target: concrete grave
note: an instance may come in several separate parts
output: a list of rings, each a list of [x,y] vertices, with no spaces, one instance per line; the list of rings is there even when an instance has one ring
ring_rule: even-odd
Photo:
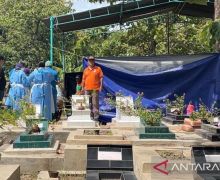
[[[47,129],[48,131],[48,121],[45,119],[34,117],[30,117],[30,118],[29,122],[34,121],[32,122],[40,120],[39,121],[38,127],[40,128],[40,132],[38,133],[31,133],[31,131],[30,130],[22,133],[21,134],[14,142],[13,144],[13,148],[48,148],[53,146],[54,142],[54,137],[52,134],[48,134]],[[30,126],[32,126],[31,124]]]
[[[122,107],[131,109],[131,112],[134,108],[134,106],[133,97],[129,96],[119,97],[118,95],[116,98],[116,117],[111,120],[116,123],[117,123],[118,126],[127,127],[138,127],[140,124],[140,118],[138,116],[130,115],[127,114],[121,110]]]
[[[211,141],[220,141],[220,127],[215,126],[210,124],[202,124],[201,129],[199,129],[195,130],[196,133],[201,136],[210,140]]]
[[[56,153],[59,145],[59,142],[57,141],[52,148],[13,148],[11,144],[8,148],[7,148],[1,153],[2,157],[1,158],[1,164],[7,165],[10,164],[19,164],[20,166],[21,173],[29,174],[31,173],[35,173],[39,171],[50,171],[59,170],[63,168],[63,156],[62,154],[60,155]]]
[[[87,95],[73,95],[72,98],[72,114],[69,118],[68,116],[67,122],[63,124],[63,128],[65,129],[72,128],[91,127],[95,127],[95,121],[91,120],[90,116],[89,101],[89,96]]]
[[[64,151],[64,165],[63,170],[68,171],[85,171],[86,169],[87,150],[87,146],[85,145],[66,145]]]
[[[20,166],[18,165],[0,165],[0,179],[3,180],[20,180]]]
[[[196,164],[200,164],[201,168],[205,166],[203,165],[210,166],[209,168],[204,168],[202,169],[198,168],[198,169],[194,171],[194,179],[200,179],[215,180],[220,179],[219,169],[220,155],[220,149],[219,147],[211,146],[207,146],[201,147],[193,147],[192,150],[192,161]]]
[[[95,144],[115,144],[119,145],[123,144],[126,145],[130,145],[131,143],[131,141],[126,139],[121,133],[118,129],[88,129],[90,130],[82,129],[78,129],[78,130],[71,132],[70,133],[67,139],[67,144],[73,144],[77,145],[82,144],[80,145]],[[87,135],[89,134],[85,133],[89,131],[90,133],[90,131],[96,133],[96,134]]]
[[[137,180],[137,179],[133,171],[133,158],[132,147],[130,146],[123,146],[117,145],[119,146],[111,145],[88,145],[87,158],[87,173],[86,180],[96,180],[105,179],[126,180]]]

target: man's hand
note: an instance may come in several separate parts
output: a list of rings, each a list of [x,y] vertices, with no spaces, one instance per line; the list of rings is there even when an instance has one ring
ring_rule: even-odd
[[[86,93],[85,92],[84,88],[83,86],[81,90],[82,94]]]
[[[99,92],[103,91],[102,90],[102,85],[99,89]]]

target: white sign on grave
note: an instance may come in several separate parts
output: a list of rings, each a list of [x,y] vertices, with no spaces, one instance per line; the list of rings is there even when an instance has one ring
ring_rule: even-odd
[[[220,155],[216,154],[212,154],[214,155],[205,155],[206,160],[207,162],[220,163]]]
[[[98,160],[122,160],[122,152],[118,152],[106,151],[98,151]]]

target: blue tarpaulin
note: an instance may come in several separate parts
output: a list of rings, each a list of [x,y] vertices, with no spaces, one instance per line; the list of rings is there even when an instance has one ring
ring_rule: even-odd
[[[105,104],[104,99],[106,97],[106,93],[110,93],[113,95],[117,92],[121,91],[125,95],[131,95],[135,100],[138,92],[144,92],[144,96],[143,105],[149,108],[164,107],[164,99],[168,98],[173,100],[174,94],[181,95],[185,93],[185,99],[187,104],[191,100],[197,108],[201,99],[209,108],[215,101],[219,101],[220,97],[220,54],[206,54],[204,55],[174,56],[137,57],[115,57],[97,58],[96,64],[102,68],[104,75],[104,89],[100,97],[101,110],[109,110],[109,107]],[[84,69],[87,65],[87,61],[85,58],[83,61]]]

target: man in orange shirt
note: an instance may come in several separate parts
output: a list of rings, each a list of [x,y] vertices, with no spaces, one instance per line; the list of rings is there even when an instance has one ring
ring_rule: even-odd
[[[95,58],[92,56],[90,56],[88,60],[88,67],[84,70],[83,75],[82,83],[82,87],[85,92],[86,95],[90,95],[90,105],[91,115],[90,113],[91,119],[98,121],[99,117],[99,92],[103,91],[102,90],[103,82],[103,73],[100,67],[96,66],[95,63]]]

